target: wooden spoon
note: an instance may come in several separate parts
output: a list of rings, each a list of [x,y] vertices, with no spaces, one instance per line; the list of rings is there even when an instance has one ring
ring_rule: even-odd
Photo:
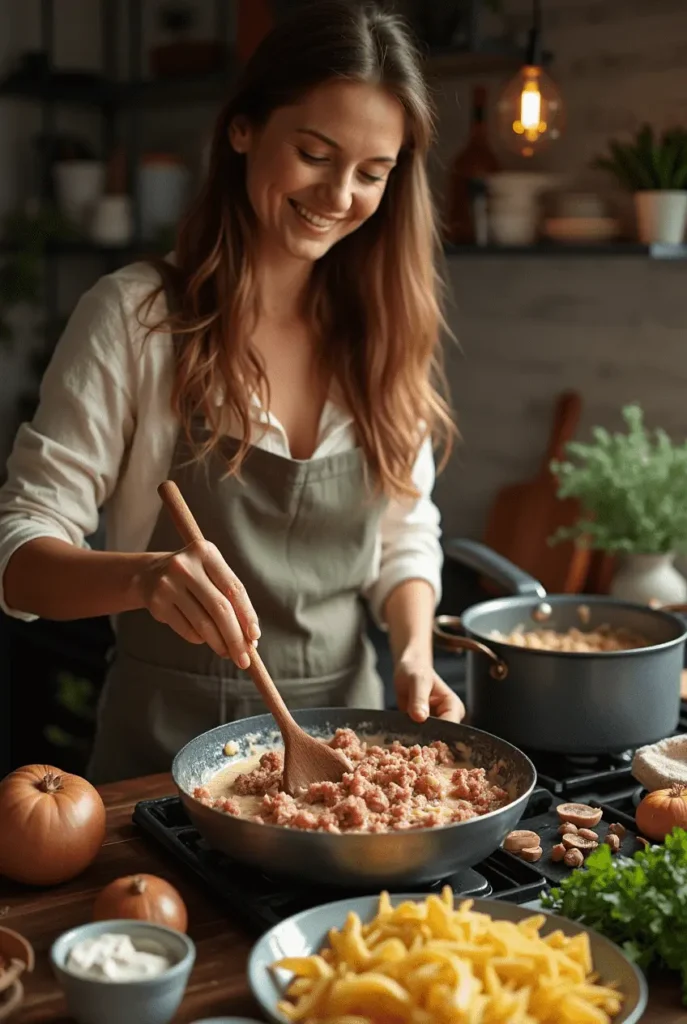
[[[345,773],[353,770],[351,763],[343,753],[308,735],[294,720],[256,649],[251,644],[249,673],[280,729],[284,743],[283,790],[292,795],[314,783],[326,781],[338,782]],[[176,483],[168,480],[159,485],[158,492],[170,514],[183,542],[189,544],[205,540]]]

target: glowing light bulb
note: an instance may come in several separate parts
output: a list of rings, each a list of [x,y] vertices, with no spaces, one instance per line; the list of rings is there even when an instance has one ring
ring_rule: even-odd
[[[504,142],[523,156],[529,158],[562,135],[564,114],[560,93],[548,74],[539,66],[529,64],[524,66],[505,88],[497,104],[497,113],[499,133]]]

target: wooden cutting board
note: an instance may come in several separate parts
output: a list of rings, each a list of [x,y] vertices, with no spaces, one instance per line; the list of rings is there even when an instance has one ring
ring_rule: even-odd
[[[484,540],[486,544],[540,581],[549,593],[577,593],[584,589],[591,554],[570,542],[548,545],[548,539],[559,527],[572,525],[580,515],[579,503],[574,499],[559,500],[557,496],[557,482],[549,468],[550,460],[564,458],[566,444],[573,438],[580,419],[581,401],[579,393],[567,391],[559,395],[555,404],[553,420],[544,459],[537,475],[531,480],[506,486],[497,493],[488,518]]]

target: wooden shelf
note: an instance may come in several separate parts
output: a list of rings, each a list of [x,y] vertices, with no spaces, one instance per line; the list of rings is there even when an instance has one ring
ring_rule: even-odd
[[[45,103],[96,108],[126,107],[135,104],[155,106],[171,103],[189,104],[222,101],[233,84],[238,68],[237,64],[230,64],[225,69],[201,75],[131,81],[112,81],[102,76],[87,73],[67,72],[40,77],[32,77],[22,73],[11,74],[0,81],[0,97]],[[522,62],[522,55],[516,52],[502,52],[496,51],[470,52],[446,49],[431,52],[424,58],[424,69],[429,79],[475,76],[481,74],[513,74]]]
[[[110,257],[121,257],[128,260],[134,258],[149,256],[154,253],[160,254],[164,252],[152,242],[147,244],[142,242],[136,243],[132,242],[122,246],[107,246],[84,239],[82,240],[66,241],[47,244],[44,255],[51,256],[63,256],[76,258],[105,256]],[[20,247],[11,242],[0,240],[0,257],[3,253],[10,254],[20,251]]]
[[[20,75],[11,75],[0,82],[0,97],[45,103],[95,108],[123,108],[137,104],[148,106],[170,104],[217,103],[227,95],[236,74],[236,67],[231,66],[222,71],[194,76],[183,76],[166,79],[146,79],[128,82],[111,81],[99,76],[60,74],[39,78],[31,78]]]
[[[456,256],[482,257],[597,258],[643,257],[655,260],[667,261],[674,260],[687,260],[687,245],[645,245],[637,242],[620,241],[615,243],[559,244],[541,242],[530,246],[506,246],[490,245],[486,246],[445,244],[444,250],[447,257]]]
[[[616,243],[590,244],[559,244],[539,243],[529,246],[505,246],[491,245],[487,246],[444,244],[444,252],[447,257],[471,257],[484,258],[489,257],[560,258],[616,258],[641,257],[662,261],[687,260],[687,245],[645,245],[637,242],[621,241]],[[153,243],[133,242],[123,246],[106,246],[84,239],[49,244],[45,255],[75,257],[100,256],[121,256],[125,259],[148,256],[154,253],[161,254],[168,246],[161,249]],[[6,241],[0,240],[0,254],[16,252],[19,247]]]

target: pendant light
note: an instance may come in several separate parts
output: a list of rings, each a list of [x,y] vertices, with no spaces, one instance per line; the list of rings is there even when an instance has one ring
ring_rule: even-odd
[[[543,56],[541,38],[541,0],[533,0],[532,19],[524,65],[504,89],[497,104],[498,129],[502,141],[511,149],[526,157],[531,157],[559,138],[562,132],[564,115],[562,99],[558,89],[543,67]]]

